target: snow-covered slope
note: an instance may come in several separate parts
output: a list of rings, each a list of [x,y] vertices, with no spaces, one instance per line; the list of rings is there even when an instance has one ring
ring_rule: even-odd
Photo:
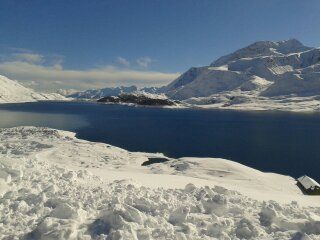
[[[44,128],[26,127],[0,129],[0,189],[2,197],[0,199],[0,239],[155,239],[274,239],[320,239],[320,197],[302,195],[293,178],[271,173],[264,173],[231,161],[220,159],[184,158],[178,159],[170,159],[166,162],[142,166],[150,158],[166,158],[162,154],[140,153],[130,152],[107,144],[95,143],[77,139],[73,133]]]
[[[16,81],[8,79],[8,78],[0,75],[0,103],[9,103],[28,102],[32,102],[42,100],[66,100],[66,98],[59,94],[55,93],[50,94],[38,93],[30,89],[23,86]]]
[[[303,45],[295,39],[277,42],[263,41],[252,44],[231,54],[222,57],[213,62],[210,66],[195,68],[190,69],[166,87],[166,94],[170,97],[176,99],[184,100],[194,98],[208,98],[197,101],[204,103],[207,101],[212,102],[217,98],[221,99],[227,95],[232,95],[236,97],[242,97],[244,102],[248,99],[263,105],[259,98],[269,99],[272,103],[272,98],[276,99],[281,96],[298,97],[307,97],[320,95],[320,48],[311,48]],[[226,100],[225,105],[229,107],[235,103]],[[188,102],[196,102],[194,99]]]

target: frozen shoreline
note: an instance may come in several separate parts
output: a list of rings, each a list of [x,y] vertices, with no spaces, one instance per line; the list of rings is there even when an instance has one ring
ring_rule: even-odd
[[[3,196],[0,203],[0,237],[24,237],[28,239],[96,239],[103,236],[113,239],[156,239],[292,239],[300,235],[306,239],[320,239],[320,198],[303,195],[296,185],[294,178],[272,173],[264,173],[229,160],[209,158],[191,158],[171,159],[167,162],[143,166],[140,165],[151,157],[166,157],[161,154],[130,152],[107,144],[90,142],[76,138],[74,133],[45,128],[24,127],[0,129],[0,188]]]

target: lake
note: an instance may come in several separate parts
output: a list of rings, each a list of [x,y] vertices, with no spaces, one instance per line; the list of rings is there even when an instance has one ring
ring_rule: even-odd
[[[315,113],[263,112],[249,112],[214,110],[176,109],[150,108],[115,105],[108,105],[92,103],[63,102],[37,102],[35,103],[9,104],[0,105],[0,127],[11,127],[24,125],[35,126],[44,126],[76,132],[78,138],[94,141],[108,143],[132,151],[161,152],[170,157],[194,156],[199,157],[219,157],[229,159],[268,172],[275,172],[296,177],[306,174],[320,181],[320,113]]]

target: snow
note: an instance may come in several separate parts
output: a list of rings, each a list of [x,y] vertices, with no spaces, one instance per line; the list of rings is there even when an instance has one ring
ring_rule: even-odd
[[[215,94],[211,96],[207,97],[199,98],[191,98],[184,101],[185,103],[189,103],[191,108],[192,107],[204,109],[222,109],[229,110],[252,111],[280,111],[303,112],[312,112],[320,110],[320,104],[318,96],[303,97],[293,96],[282,96],[269,98],[255,95],[251,92],[244,92],[239,90],[237,91],[227,92],[223,94]]]
[[[170,159],[166,162],[144,166],[140,165],[152,157],[166,158],[163,154],[131,152],[106,144],[90,142],[76,138],[74,133],[46,128],[25,127],[0,129],[0,188],[2,196],[0,200],[0,238],[5,239],[223,239],[320,239],[320,197],[303,195],[293,178],[273,173],[265,173],[225,159],[205,158],[192,158]]]
[[[59,94],[55,93],[38,93],[30,89],[23,86],[16,81],[8,79],[8,78],[0,75],[0,104],[3,103],[13,103],[28,102],[32,102],[42,100],[66,100],[68,99]]]
[[[139,91],[135,91],[137,92],[133,92],[132,95],[139,97],[139,96],[143,97],[144,96],[151,99],[159,99],[166,100],[169,98],[164,94],[148,93],[149,92]]]

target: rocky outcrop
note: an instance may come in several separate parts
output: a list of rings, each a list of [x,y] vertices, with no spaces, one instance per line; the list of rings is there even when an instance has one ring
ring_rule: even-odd
[[[135,93],[131,94],[123,93],[118,96],[110,96],[104,97],[98,100],[98,102],[103,103],[119,103],[134,104],[138,105],[155,106],[171,106],[176,105],[176,102],[168,99],[167,97],[151,94]]]

